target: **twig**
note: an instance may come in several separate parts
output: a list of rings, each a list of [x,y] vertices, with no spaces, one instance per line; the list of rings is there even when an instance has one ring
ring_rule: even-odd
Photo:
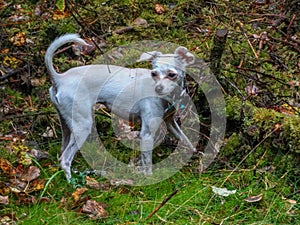
[[[256,59],[259,60],[259,58],[254,48],[247,35],[245,31],[242,26],[242,24],[239,20],[237,24],[238,25],[246,39],[247,39],[247,41]]]
[[[12,76],[14,76],[20,73],[21,72],[22,72],[28,68],[28,67],[26,64],[25,66],[21,68],[8,73],[5,75],[0,77],[0,81],[2,81]]]
[[[287,31],[289,33],[290,33],[290,29],[296,17],[296,16],[297,15],[293,14],[292,18],[288,26]]]
[[[175,189],[172,193],[163,200],[161,204],[156,207],[146,218],[145,220],[148,220],[149,219],[162,207],[178,192],[178,189]]]
[[[253,147],[250,151],[239,163],[231,172],[225,179],[222,183],[221,186],[223,186],[231,176],[240,166],[258,147],[264,142],[265,142],[267,138],[268,138],[282,126],[277,126],[279,127],[275,127],[273,130],[266,134],[266,135],[257,145]]]

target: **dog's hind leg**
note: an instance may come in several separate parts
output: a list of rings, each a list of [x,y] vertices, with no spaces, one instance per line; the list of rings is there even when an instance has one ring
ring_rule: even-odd
[[[74,157],[77,152],[83,145],[87,138],[91,132],[93,123],[92,117],[92,113],[91,111],[87,112],[89,110],[86,110],[87,113],[82,114],[76,113],[76,119],[73,118],[70,131],[69,141],[66,147],[62,151],[60,158],[60,161],[61,167],[65,172],[67,179],[70,180],[71,176],[71,165]]]
[[[69,127],[65,120],[62,116],[60,112],[58,110],[58,114],[61,127],[62,137],[61,154],[68,145],[70,141],[71,132]]]

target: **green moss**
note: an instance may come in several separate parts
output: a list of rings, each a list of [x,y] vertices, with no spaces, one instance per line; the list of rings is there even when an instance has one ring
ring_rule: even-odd
[[[233,133],[230,137],[226,139],[226,143],[223,149],[222,150],[223,154],[221,154],[227,156],[231,156],[233,155],[237,152],[240,147],[242,143],[241,136],[242,138],[241,134]]]

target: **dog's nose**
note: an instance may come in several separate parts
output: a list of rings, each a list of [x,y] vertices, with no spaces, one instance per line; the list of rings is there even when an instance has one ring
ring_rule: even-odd
[[[162,85],[159,85],[155,87],[155,90],[158,94],[162,93],[163,87]]]

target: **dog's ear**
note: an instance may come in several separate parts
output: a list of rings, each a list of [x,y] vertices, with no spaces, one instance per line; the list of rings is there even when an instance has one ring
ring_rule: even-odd
[[[150,51],[152,52],[148,52],[142,53],[143,54],[139,57],[141,58],[137,60],[137,62],[148,61],[152,62],[156,57],[162,55],[162,53],[157,51]]]
[[[181,62],[182,63],[186,65],[186,66],[194,63],[195,58],[193,54],[188,51],[185,47],[179,46],[181,47],[178,47],[175,51],[175,55],[179,57],[179,59]]]

